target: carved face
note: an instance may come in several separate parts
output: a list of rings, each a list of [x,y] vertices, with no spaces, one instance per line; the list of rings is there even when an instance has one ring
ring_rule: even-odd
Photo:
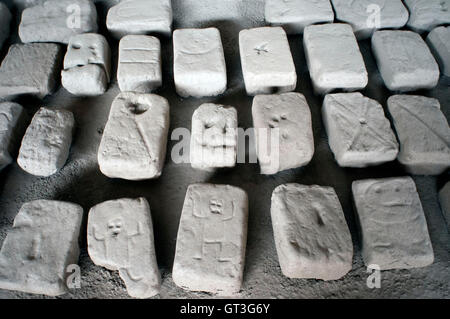
[[[118,217],[120,218],[116,218],[109,221],[107,225],[108,230],[108,234],[109,236],[114,238],[118,236],[122,232],[123,228],[123,222],[122,218]]]
[[[211,199],[210,202],[210,212],[213,214],[222,214],[223,204],[223,200],[217,199]]]
[[[64,61],[64,68],[66,69],[78,66],[84,66],[90,64],[106,65],[107,56],[107,44],[102,36],[91,34],[81,34],[73,37],[70,41],[68,45],[67,52]]]
[[[215,147],[231,146],[235,146],[235,131],[233,125],[230,120],[222,117],[212,117],[206,121],[203,128],[202,137],[204,146]]]
[[[404,196],[405,192],[405,185],[399,182],[395,182],[387,183],[380,182],[378,183],[374,183],[368,188],[367,193],[371,193],[375,195],[368,198],[372,199],[374,205],[380,205],[387,207],[397,207],[408,206],[412,205],[412,198],[409,196]]]

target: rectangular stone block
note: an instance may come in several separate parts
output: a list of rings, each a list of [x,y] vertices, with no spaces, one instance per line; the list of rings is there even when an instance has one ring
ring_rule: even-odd
[[[110,178],[119,178],[131,180],[140,180],[156,178],[161,175],[165,159],[167,139],[170,119],[168,101],[163,97],[153,94],[143,94],[128,92],[123,92],[116,97],[112,104],[107,124],[106,124],[98,152],[98,161],[101,172]]]
[[[337,20],[347,23],[351,25],[356,36],[360,40],[370,38],[375,30],[380,29],[399,29],[406,25],[409,17],[409,13],[401,0],[359,0],[355,1],[343,0],[331,0],[335,11]]]
[[[246,90],[248,95],[279,93],[292,91],[296,88],[297,80],[297,75],[288,40],[285,31],[280,27],[262,27],[252,29],[242,30],[239,34],[239,44],[242,69]]]
[[[83,216],[83,209],[78,205],[65,202],[42,200],[37,200],[24,204],[15,218],[12,230],[7,235],[0,252],[0,288],[5,289],[52,296],[62,295],[68,292],[66,279],[71,273],[69,266],[78,264],[79,252],[78,239]]]
[[[323,23],[331,23],[334,19],[334,14],[333,9],[329,0],[318,0],[314,1],[306,0],[266,0],[265,5],[265,21],[271,25],[282,26],[288,34],[302,33],[305,27],[312,24]]]
[[[329,94],[325,96],[322,109],[322,116],[325,128],[327,132],[329,145],[334,154],[336,160],[341,167],[364,167],[376,165],[395,160],[399,152],[399,148],[395,134],[391,128],[389,120],[385,116],[382,106],[375,100],[366,97],[359,93],[342,93],[338,94]]]
[[[433,263],[434,255],[422,206],[413,180],[409,177],[361,180],[353,182],[352,188],[362,240],[362,254],[366,266],[375,265],[381,270],[396,269],[404,269],[427,266]]]
[[[20,95],[33,95],[42,98],[54,92],[58,84],[58,80],[61,68],[62,56],[61,48],[58,44],[44,43],[34,43],[32,44],[13,44],[10,48],[0,67],[0,98],[13,98]]]
[[[421,32],[430,31],[437,26],[450,23],[450,0],[404,0],[405,4],[408,8],[410,12],[410,18],[408,22],[407,26],[417,32]]]
[[[436,60],[440,66],[441,73],[450,78],[450,27],[442,27],[444,26],[433,29],[428,35],[426,40],[428,45]]]
[[[10,31],[10,27],[12,16],[8,8],[4,3],[0,2],[0,49],[2,48],[3,44],[5,41],[9,36]]]
[[[90,209],[88,221],[88,252],[90,257],[95,264],[111,270],[118,271],[126,286],[129,295],[136,298],[150,298],[160,293],[161,279],[157,264],[154,243],[154,237],[150,206],[145,198],[130,199],[124,198],[103,202]]]
[[[118,83],[121,91],[126,92],[126,91],[142,93],[148,93],[161,86],[162,82],[161,59],[161,45],[159,39],[155,37],[142,35],[129,35],[122,38],[119,43],[119,60],[117,74]]]
[[[153,33],[157,33],[170,36],[172,28],[172,22],[173,18],[171,0],[127,0],[125,1],[121,1],[116,5],[109,9],[106,20],[106,24],[109,32],[110,32],[117,38],[121,38],[128,34],[141,35]]]
[[[351,236],[338,198],[333,188],[317,186],[307,186],[296,184],[285,184],[276,188],[272,195],[271,213],[275,242],[281,269],[284,275],[291,278],[310,278],[326,280],[335,280],[341,278],[352,269],[353,247]]]
[[[75,120],[73,115],[70,111],[64,110],[53,109],[42,107],[35,114],[23,138],[17,161],[19,166],[25,171],[33,175],[45,177],[52,175],[59,171],[65,164],[69,155],[69,152],[75,127]]]
[[[197,108],[194,113],[192,119],[192,127],[190,149],[190,160],[192,167],[204,170],[213,170],[214,168],[229,167],[234,167],[236,163],[238,138],[237,125],[238,121],[237,116],[237,112],[234,107],[215,104],[210,103],[206,103]]]
[[[372,49],[381,75],[387,88],[393,91],[412,91],[420,89],[432,89],[437,85],[439,78],[439,67],[424,40],[416,33],[409,31],[386,31],[376,31],[372,38]]]
[[[443,187],[439,193],[439,197],[441,209],[447,224],[447,227],[450,231],[450,182],[447,182],[445,186]]]
[[[221,94],[226,91],[227,83],[226,63],[219,30],[215,28],[209,28],[205,29],[179,29],[174,31],[173,36],[174,58],[174,78],[176,90],[179,95],[183,97],[194,96],[192,97],[215,96]]]
[[[89,0],[48,0],[30,7],[23,10],[18,32],[22,43],[37,42],[54,42],[67,44],[72,35],[93,32],[97,32],[97,13],[96,8],[93,2]]]
[[[398,157],[399,162],[405,166],[408,172],[419,175],[438,175],[444,172],[450,165],[450,130],[447,119],[440,109],[439,101],[435,99],[421,96],[405,95],[396,95],[390,97],[387,102],[389,111],[393,119],[395,128],[400,142],[400,151]]]
[[[368,76],[363,58],[351,26],[347,24],[324,24],[322,25],[312,25],[305,28],[303,40],[306,58],[313,86],[316,93],[323,94],[336,89],[341,89],[351,91],[365,88],[368,82]]]
[[[277,95],[258,95],[254,97],[252,109],[253,124],[255,131],[255,136],[256,152],[261,169],[261,174],[275,174],[284,170],[305,166],[311,161],[314,153],[314,139],[312,129],[312,124],[311,113],[307,102],[304,96],[299,93],[285,93]]]
[[[23,107],[17,103],[5,102],[0,104],[0,171],[8,165],[13,162],[13,159],[16,155],[20,141],[25,130],[25,125],[28,117]]]
[[[102,95],[106,90],[110,80],[111,66],[111,53],[109,45],[103,35],[91,33],[76,35],[71,37],[68,44],[67,52],[64,59],[64,69],[61,74],[62,76],[62,84],[65,89],[74,95],[89,96]]]
[[[176,251],[172,275],[175,284],[182,288],[194,291],[203,291],[228,296],[236,293],[240,290],[243,278],[244,263],[247,232],[248,202],[246,192],[234,186],[205,184],[195,184],[188,187],[181,217],[177,240]]]

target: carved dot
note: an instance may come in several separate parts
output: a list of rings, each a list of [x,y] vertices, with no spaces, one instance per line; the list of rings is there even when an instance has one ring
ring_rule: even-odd
[[[367,124],[367,120],[364,118],[360,118],[362,119],[359,119],[360,124],[362,125],[366,125]]]

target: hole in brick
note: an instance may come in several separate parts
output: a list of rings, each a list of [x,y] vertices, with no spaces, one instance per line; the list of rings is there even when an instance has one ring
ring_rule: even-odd
[[[138,103],[129,103],[127,106],[130,112],[137,115],[145,113],[149,108],[149,106],[144,104]]]

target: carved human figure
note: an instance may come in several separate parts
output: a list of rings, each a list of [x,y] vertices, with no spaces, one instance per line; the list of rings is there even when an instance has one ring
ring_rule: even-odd
[[[196,235],[199,239],[193,253],[193,258],[198,259],[207,258],[211,258],[221,262],[226,262],[231,260],[237,252],[237,247],[234,243],[230,241],[228,228],[229,230],[230,222],[234,216],[234,209],[233,202],[229,200],[212,197],[206,198],[200,196],[194,199],[194,208],[193,213],[195,217],[201,219],[201,224],[200,231]]]
[[[154,247],[153,229],[148,202],[143,198],[133,199],[122,199],[109,201],[99,204],[90,210],[88,224],[88,252],[94,263],[111,270],[118,270],[120,276],[124,281],[130,296],[138,298],[149,298],[159,293],[161,280],[157,265]]]
[[[177,238],[177,243],[172,278],[179,287],[195,291],[204,291],[226,295],[231,295],[239,291],[242,283],[245,252],[248,206],[247,194],[241,189],[227,185],[199,184],[189,185],[186,195]]]
[[[413,179],[408,177],[400,178],[374,179],[355,181],[352,186],[353,194],[358,214],[359,224],[361,228],[362,250],[365,265],[376,264],[383,270],[390,269],[401,269],[426,266],[432,263],[434,259],[433,251],[422,206]]]

